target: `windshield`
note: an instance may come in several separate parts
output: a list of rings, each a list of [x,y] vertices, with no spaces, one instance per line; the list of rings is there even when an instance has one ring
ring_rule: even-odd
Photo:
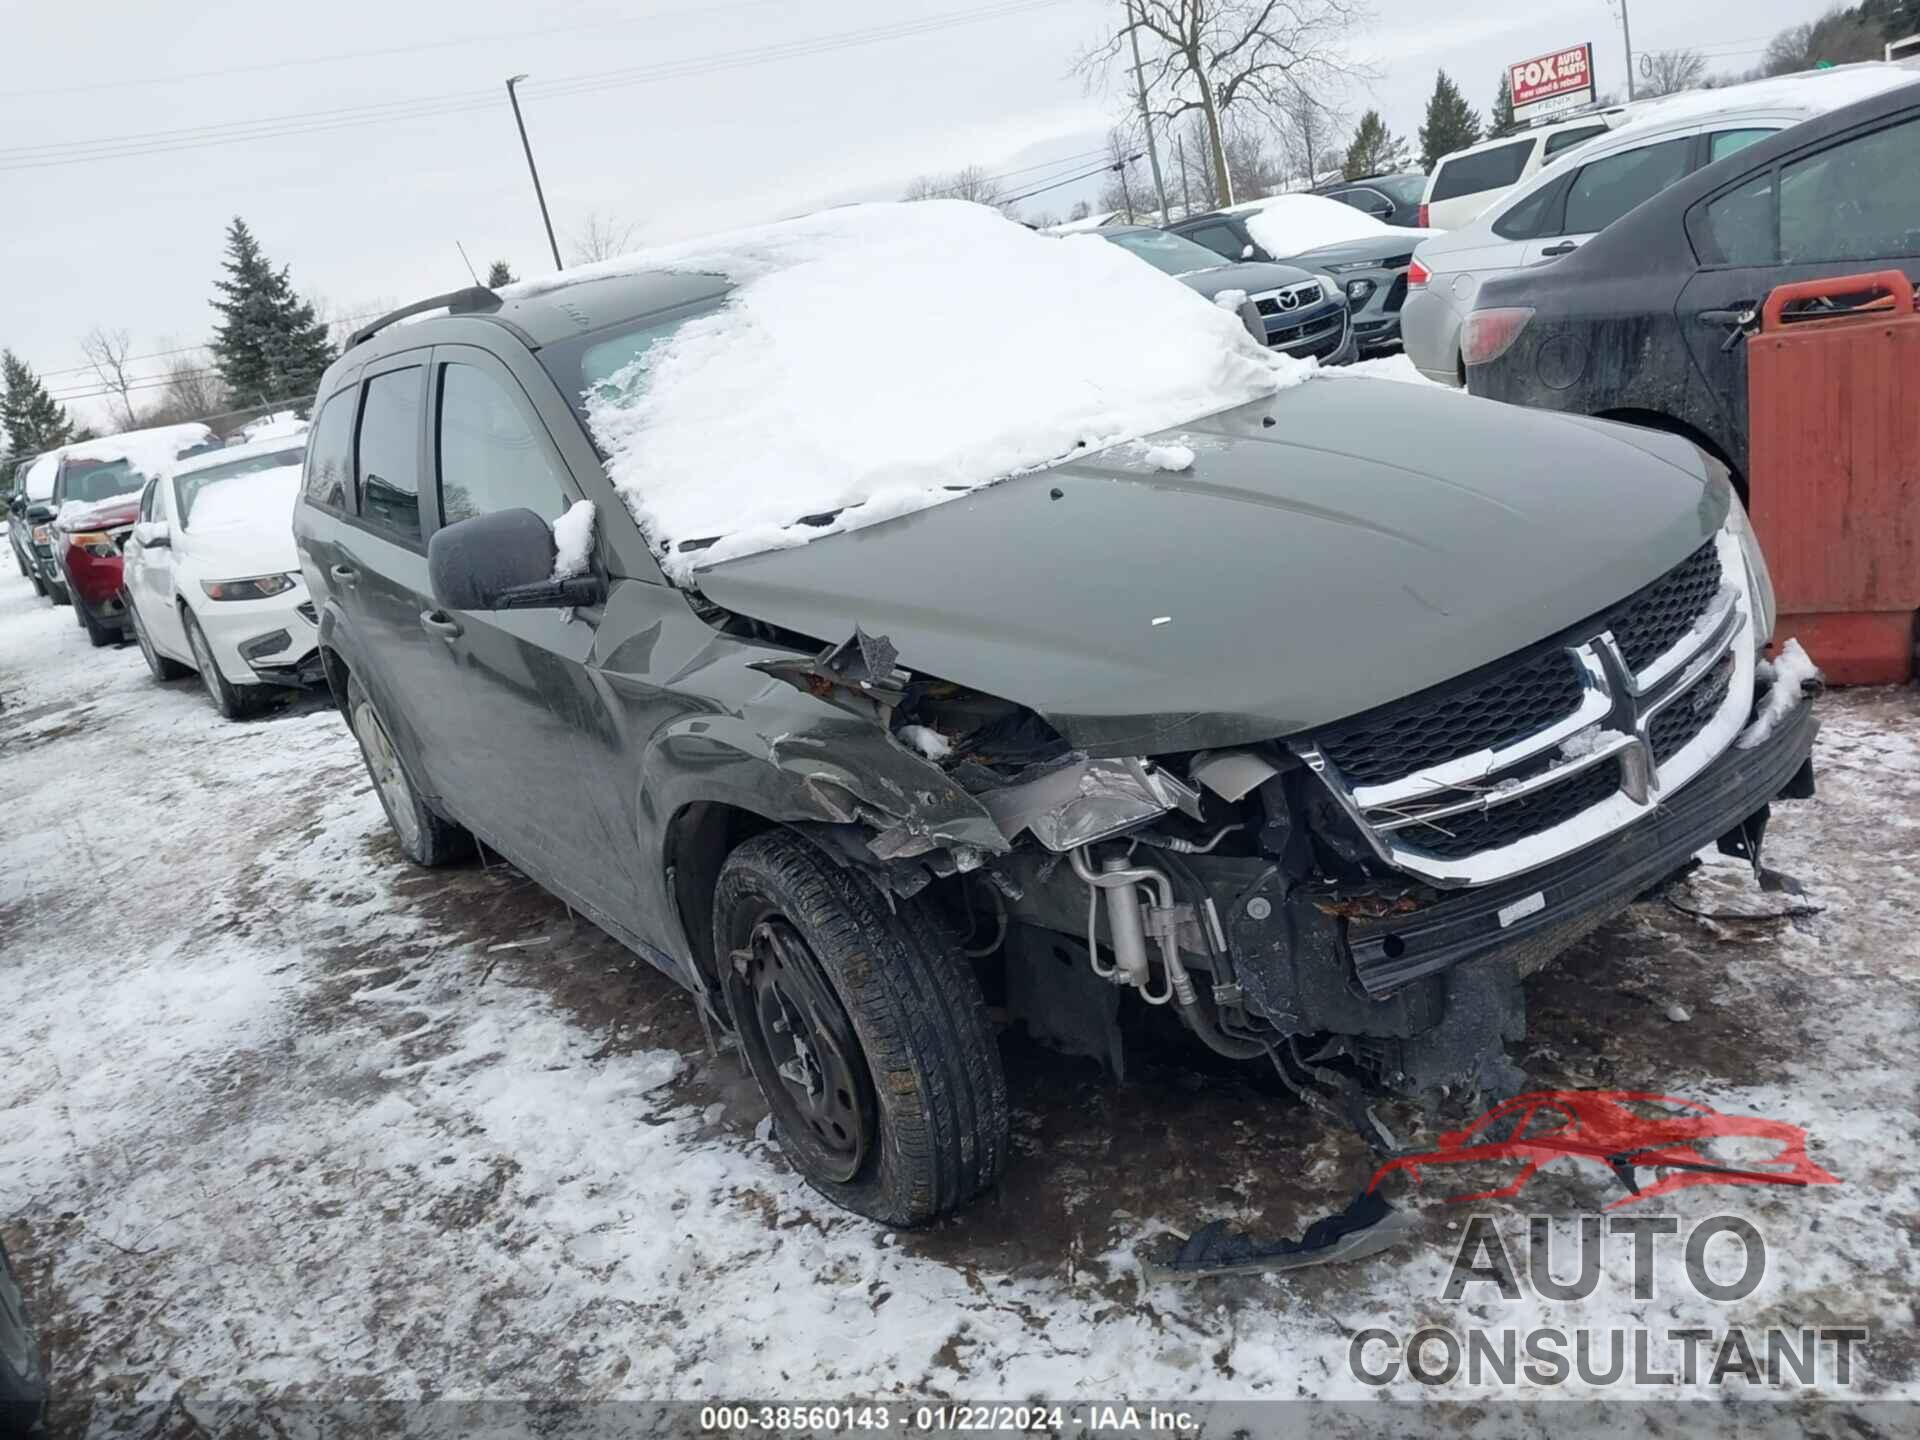
[[[59,496],[66,502],[95,502],[138,491],[143,487],[145,479],[125,458],[110,460],[68,459],[63,466],[58,483]]]
[[[1178,275],[1221,266],[1224,262],[1219,254],[1181,236],[1155,230],[1143,230],[1116,234],[1106,234],[1101,237],[1138,256],[1168,274]]]
[[[195,501],[211,486],[219,482],[299,466],[303,461],[304,441],[281,450],[253,455],[218,465],[212,465],[178,476],[174,482],[179,522],[182,528],[190,528],[190,521]]]
[[[1405,205],[1418,204],[1424,192],[1426,181],[1425,175],[1409,175],[1368,182],[1387,192],[1398,204]]]
[[[631,397],[645,386],[649,353],[690,321],[712,313],[724,302],[715,298],[605,329],[584,337],[544,347],[538,356],[582,418],[586,416],[585,397],[594,390],[614,391]]]

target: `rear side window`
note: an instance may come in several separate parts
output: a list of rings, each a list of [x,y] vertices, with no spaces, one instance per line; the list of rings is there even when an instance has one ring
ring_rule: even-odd
[[[1692,138],[1683,137],[1600,159],[1582,168],[1574,178],[1568,192],[1562,233],[1578,235],[1597,232],[1686,175]]]
[[[1716,132],[1709,136],[1708,164],[1737,152],[1776,132],[1770,128],[1751,128]]]
[[[346,510],[351,458],[351,431],[356,390],[348,389],[337,393],[325,403],[314,422],[305,461],[304,496],[309,503],[337,510]]]
[[[1509,144],[1444,160],[1434,178],[1431,201],[1435,202],[1507,187],[1520,179],[1537,140],[1530,137]]]
[[[1491,227],[1495,234],[1508,239],[1531,239],[1548,233],[1557,214],[1557,201],[1566,188],[1564,179],[1543,185],[1511,207]]]
[[[1608,126],[1602,124],[1563,131],[1548,137],[1545,143],[1544,157],[1550,159],[1586,141],[1607,133]]]
[[[361,519],[417,546],[421,539],[418,462],[420,426],[420,366],[383,373],[368,380],[356,447]]]
[[[1912,120],[1850,139],[1807,158],[1782,167],[1779,191],[1779,245],[1781,262],[1790,264],[1879,259],[1920,254],[1920,120]]]
[[[1704,262],[1738,266],[1763,266],[1775,263],[1774,175],[1768,170],[1707,204],[1704,234],[1694,227]]]
[[[493,375],[468,364],[452,363],[441,366],[438,453],[442,524],[508,509],[529,508],[550,522],[566,511],[572,501],[545,440],[536,431],[520,401]]]

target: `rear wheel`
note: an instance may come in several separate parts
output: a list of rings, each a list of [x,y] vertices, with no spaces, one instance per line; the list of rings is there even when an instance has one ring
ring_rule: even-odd
[[[998,1180],[1009,1148],[1009,1120],[1004,1075],[976,977],[944,923],[931,909],[910,900],[893,907],[867,877],[836,865],[798,836],[774,830],[748,841],[727,858],[717,883],[714,910],[715,951],[730,1011],[747,1061],[769,1106],[784,1152],[812,1186],[837,1204],[887,1224],[915,1227],[959,1208]]]
[[[203,631],[189,607],[182,606],[182,616],[188,641],[204,688],[220,713],[228,720],[240,720],[251,714],[257,703],[255,695],[248,692],[256,688],[235,686],[224,677]]]
[[[189,667],[160,654],[154,645],[131,595],[126,596],[126,608],[136,641],[153,678],[160,683],[182,679],[190,673]]]
[[[430,868],[463,860],[472,851],[472,837],[466,830],[430,811],[418,796],[393,743],[387,727],[357,677],[350,677],[347,686],[347,715],[376,790],[404,854],[415,863]]]

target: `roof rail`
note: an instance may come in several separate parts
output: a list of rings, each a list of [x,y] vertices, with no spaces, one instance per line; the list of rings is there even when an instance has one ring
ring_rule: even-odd
[[[450,314],[484,313],[499,309],[503,302],[493,290],[483,286],[471,286],[459,290],[421,300],[388,313],[352,333],[345,348],[353,348],[399,320],[430,311],[444,309]]]

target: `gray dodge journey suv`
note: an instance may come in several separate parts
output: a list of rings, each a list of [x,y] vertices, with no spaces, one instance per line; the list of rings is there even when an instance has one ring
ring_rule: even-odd
[[[1774,621],[1767,573],[1723,467],[1680,438],[1375,380],[1321,377],[1181,427],[1192,464],[1153,470],[1126,447],[1095,450],[864,529],[710,564],[674,581],[610,481],[582,400],[594,378],[727,301],[725,276],[635,271],[559,279],[536,294],[465,290],[408,308],[360,332],[321,382],[295,527],[328,679],[406,854],[419,865],[452,863],[478,838],[683,985],[756,1075],[791,1163],[835,1202],[895,1225],[929,1222],[989,1188],[1009,1159],[1007,1088],[984,996],[1052,1044],[1121,1067],[1123,1013],[1154,1006],[1216,1053],[1264,1065],[1364,1122],[1369,1096],[1504,1095],[1523,1082],[1502,1049],[1524,1031],[1521,979],[1712,844],[1756,858],[1770,801],[1811,794],[1812,706],[1793,667],[1775,697],[1761,655]],[[599,521],[584,565],[557,564],[552,521],[591,500]]]

